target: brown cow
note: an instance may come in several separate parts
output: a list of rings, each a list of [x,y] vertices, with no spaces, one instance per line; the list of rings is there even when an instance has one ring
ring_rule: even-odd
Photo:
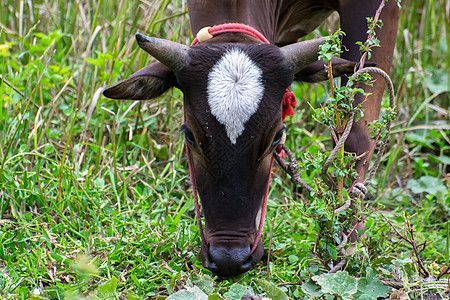
[[[232,23],[239,23],[249,25],[263,36],[246,31],[234,31],[210,36],[203,30],[198,44],[191,47],[168,41],[136,35],[139,46],[160,61],[140,70],[127,79],[104,91],[106,97],[117,99],[147,100],[157,97],[174,85],[184,92],[185,121],[183,125],[194,186],[200,196],[205,222],[201,253],[203,265],[220,276],[231,276],[245,272],[255,266],[263,254],[263,245],[257,233],[260,216],[267,194],[274,150],[281,141],[284,131],[281,115],[283,94],[295,78],[311,82],[327,78],[321,62],[316,61],[320,39],[297,43],[297,39],[311,32],[335,10],[340,14],[341,28],[346,34],[342,42],[348,50],[341,55],[345,60],[337,59],[333,69],[338,75],[352,71],[354,65],[347,62],[359,60],[360,54],[356,41],[365,41],[367,28],[366,17],[373,17],[381,1],[367,0],[314,1],[288,0],[187,0],[192,32],[199,32],[203,27]],[[364,117],[354,126],[345,146],[346,150],[361,154],[370,148],[368,122],[378,118],[384,81],[378,80],[370,90],[373,98],[365,104]],[[378,33],[382,47],[374,50],[372,59],[381,69],[390,70],[394,48],[399,11],[395,2],[389,1],[380,16],[385,25]]]

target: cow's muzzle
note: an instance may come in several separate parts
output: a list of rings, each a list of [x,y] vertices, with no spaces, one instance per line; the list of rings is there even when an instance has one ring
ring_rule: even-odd
[[[226,277],[235,276],[247,272],[255,266],[261,258],[263,254],[263,245],[260,239],[256,248],[251,254],[252,245],[236,247],[216,245],[218,246],[210,245],[208,249],[201,248],[202,265],[220,277]]]

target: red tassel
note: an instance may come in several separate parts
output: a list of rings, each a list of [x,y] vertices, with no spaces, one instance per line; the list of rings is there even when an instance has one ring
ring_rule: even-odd
[[[292,116],[294,115],[294,111],[293,108],[295,108],[297,104],[297,102],[294,93],[289,91],[287,88],[286,90],[283,97],[282,117],[283,122],[285,120],[286,116]]]

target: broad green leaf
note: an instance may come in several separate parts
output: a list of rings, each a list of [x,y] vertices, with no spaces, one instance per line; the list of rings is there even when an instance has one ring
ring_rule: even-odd
[[[424,192],[431,195],[435,195],[436,196],[440,191],[441,195],[444,195],[447,191],[447,189],[443,183],[438,178],[430,176],[422,176],[419,180],[415,180],[413,179],[408,182],[408,188],[410,188],[413,193],[420,193]]]
[[[197,281],[197,286],[207,294],[212,294],[214,290],[214,282],[209,275],[205,275]]]
[[[329,244],[331,245],[327,245],[327,249],[329,254],[333,260],[336,260],[337,258],[337,254],[336,247],[337,246]]]
[[[292,263],[296,263],[299,259],[296,255],[289,255],[288,258],[289,262]]]
[[[411,143],[417,144],[428,147],[429,148],[433,148],[433,144],[435,141],[435,140],[432,136],[428,135],[424,137],[425,136],[412,132],[409,133],[405,135],[405,136],[407,140]]]
[[[195,285],[194,287],[179,291],[176,293],[165,299],[167,300],[208,300],[208,296],[199,288]]]
[[[439,93],[446,92],[450,91],[449,85],[448,84],[449,80],[448,75],[448,69],[447,71],[436,68],[431,71],[432,75],[431,78],[427,83],[427,88],[433,93]]]
[[[131,292],[127,294],[126,299],[129,300],[140,300],[144,299],[140,297]]]
[[[114,293],[117,287],[119,281],[116,277],[112,276],[110,282],[103,285],[98,288],[100,292],[105,293]]]
[[[417,270],[416,271],[416,267],[410,258],[406,258],[404,259],[397,259],[393,261],[394,265],[398,267],[401,267],[406,273],[410,275],[414,274]]]
[[[382,257],[376,258],[373,262],[371,266],[373,269],[377,269],[380,267],[384,267],[384,266],[393,264],[393,262],[392,261],[396,258],[389,256],[385,256],[387,257]]]
[[[265,291],[267,296],[272,299],[282,300],[286,299],[286,300],[290,298],[282,290],[272,283],[261,279],[254,279],[255,282]]]
[[[354,294],[356,293],[358,280],[348,275],[348,273],[340,271],[334,274],[324,274],[312,277],[313,280],[319,284],[322,288],[322,292],[328,294],[339,296],[343,299],[351,299]]]
[[[375,298],[373,298],[370,296],[364,294],[360,291],[358,290],[356,294],[353,297],[354,300],[372,300]],[[375,299],[376,300],[376,297]]]
[[[321,287],[312,281],[311,280],[307,280],[309,281],[304,282],[301,287],[303,292],[311,296],[316,298],[322,296],[323,294],[322,290],[321,292]]]
[[[398,259],[393,260],[394,265],[398,267],[404,266],[405,265],[413,263],[411,262],[413,261],[409,258],[402,259],[398,258]]]
[[[450,158],[449,156],[441,155],[442,156],[438,156],[437,158],[441,163],[445,164],[450,165]]]
[[[234,283],[230,288],[228,292],[224,293],[224,295],[225,299],[230,300],[240,300],[247,290],[247,287],[244,286],[238,283]]]
[[[381,297],[387,297],[387,293],[393,289],[383,285],[381,281],[377,277],[377,275],[373,269],[367,267],[367,278],[360,278],[358,284],[358,292],[353,299],[358,300],[364,300],[368,299],[371,300],[375,300]]]

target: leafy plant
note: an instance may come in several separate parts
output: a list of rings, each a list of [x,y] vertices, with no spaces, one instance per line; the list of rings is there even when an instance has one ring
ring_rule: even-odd
[[[330,268],[331,261],[338,262],[338,256],[346,252],[342,249],[347,243],[348,236],[345,235],[354,230],[354,224],[363,219],[364,215],[359,212],[355,215],[346,211],[351,207],[350,203],[354,202],[354,207],[360,207],[358,198],[349,196],[348,192],[344,187],[345,181],[352,189],[359,177],[354,168],[355,157],[344,152],[343,144],[337,143],[344,134],[344,130],[348,132],[348,128],[362,109],[360,105],[354,107],[352,103],[356,94],[360,93],[367,96],[364,90],[356,86],[356,81],[361,81],[370,85],[371,77],[367,73],[351,77],[348,85],[336,89],[332,74],[332,65],[331,58],[341,53],[341,46],[340,41],[343,34],[339,29],[319,47],[319,57],[328,63],[328,73],[330,85],[330,96],[328,105],[316,110],[315,119],[328,127],[335,135],[336,146],[329,158],[319,155],[303,154],[298,167],[303,170],[314,169],[322,169],[322,178],[316,178],[312,187],[308,187],[312,199],[306,212],[316,225],[317,234],[315,251],[325,268]],[[394,112],[390,111],[385,115],[383,123],[375,123],[372,128],[376,135],[375,144],[378,140],[387,124],[391,122]],[[368,51],[378,43],[370,43],[363,50]],[[335,180],[329,174],[329,169],[333,169]],[[374,39],[374,32],[370,31],[369,38]]]

